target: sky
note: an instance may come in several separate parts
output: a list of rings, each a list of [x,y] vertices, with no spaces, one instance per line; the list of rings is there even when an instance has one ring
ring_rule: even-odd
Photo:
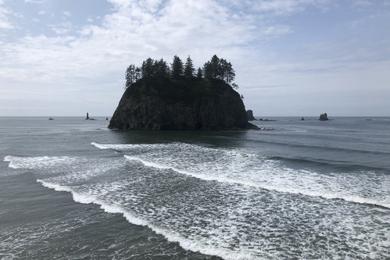
[[[232,62],[236,73],[236,81],[247,109],[253,109],[256,116],[316,116],[325,111],[331,116],[390,116],[390,0],[56,0],[0,0],[0,116],[79,116],[88,112],[93,116],[111,116],[124,90],[124,75],[128,64],[139,64],[148,57],[158,59],[163,58],[170,63],[174,55],[178,55],[184,59],[190,55],[196,66],[201,66],[215,54]]]

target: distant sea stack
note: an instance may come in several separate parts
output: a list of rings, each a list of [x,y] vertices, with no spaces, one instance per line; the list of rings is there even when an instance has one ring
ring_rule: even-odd
[[[252,121],[256,120],[254,116],[253,115],[253,111],[251,110],[247,110],[246,113],[247,113],[247,117],[248,121]]]
[[[324,113],[320,115],[319,120],[321,121],[325,121],[329,120],[328,117],[327,113]]]
[[[171,69],[163,60],[157,61],[150,59],[144,61],[141,68],[136,68],[133,64],[127,69],[126,84],[127,88],[120,101],[110,121],[109,128],[124,130],[216,130],[239,129],[258,129],[248,122],[247,114],[242,99],[229,83],[235,75],[215,75],[213,69],[217,69],[219,63],[229,68],[229,64],[224,60],[214,56],[210,62],[206,63],[203,70],[199,68],[195,76],[190,57],[184,66],[179,58],[175,56]],[[231,68],[230,73],[234,73]]]

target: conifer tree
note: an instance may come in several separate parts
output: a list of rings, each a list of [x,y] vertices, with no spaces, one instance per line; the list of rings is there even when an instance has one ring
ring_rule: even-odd
[[[126,82],[125,87],[127,88],[129,87],[137,80],[136,75],[136,69],[135,65],[132,64],[127,68],[126,73],[126,77],[125,75]]]
[[[197,76],[195,76],[199,79],[201,79],[203,77],[203,73],[201,68],[198,68],[197,72]]]
[[[155,76],[160,77],[169,77],[169,68],[166,62],[162,59],[158,60],[160,61],[155,61],[154,65],[155,75]]]
[[[141,69],[143,78],[149,78],[153,77],[155,73],[154,69],[154,65],[155,63],[153,59],[149,58],[147,60],[143,61],[143,63]]]
[[[137,81],[142,78],[142,72],[140,67],[136,67],[135,71],[135,75],[136,81]]]
[[[214,76],[211,64],[209,61],[205,63],[203,69],[204,74],[204,78],[208,79],[212,79]]]
[[[181,60],[178,56],[174,56],[173,62],[172,65],[172,78],[177,79],[183,76],[183,64]]]
[[[193,78],[194,70],[192,59],[191,59],[189,55],[188,57],[185,64],[184,72],[184,76],[188,79],[189,79]]]

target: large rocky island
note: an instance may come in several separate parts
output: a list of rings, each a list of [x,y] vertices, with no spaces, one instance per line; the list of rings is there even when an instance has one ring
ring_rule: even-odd
[[[235,91],[230,83],[234,77],[234,73],[230,63],[215,56],[201,69],[194,75],[194,71],[190,57],[184,66],[179,58],[175,56],[171,69],[163,60],[157,61],[149,59],[143,62],[142,68],[138,68],[132,65],[127,69],[126,80],[126,90],[122,97],[116,110],[113,115],[109,125],[110,129],[135,130],[147,129],[152,130],[216,130],[239,129],[256,129],[257,127],[248,122],[247,114],[241,96]],[[221,68],[222,66],[226,68],[224,72]],[[215,70],[220,70],[218,76]]]

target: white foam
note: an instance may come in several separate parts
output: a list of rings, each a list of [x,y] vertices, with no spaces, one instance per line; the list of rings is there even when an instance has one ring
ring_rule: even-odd
[[[144,145],[132,144],[102,144],[94,142],[91,142],[91,146],[92,145],[99,149],[106,150],[110,150],[108,149],[115,150],[125,150],[137,147],[141,147]]]
[[[33,169],[40,168],[49,167],[53,166],[57,164],[65,164],[70,163],[74,161],[74,158],[73,158],[66,156],[49,156],[27,157],[21,157],[8,155],[4,157],[4,161],[9,163],[9,167],[15,169]]]
[[[372,199],[356,196],[346,195],[340,194],[328,193],[322,191],[318,192],[307,190],[298,190],[293,187],[268,185],[265,183],[261,183],[248,180],[230,178],[227,176],[218,176],[211,174],[207,174],[197,173],[186,171],[173,167],[166,165],[156,163],[152,162],[133,156],[123,155],[127,160],[139,162],[148,167],[151,167],[159,169],[169,169],[179,173],[183,174],[204,180],[209,181],[215,181],[223,183],[237,184],[259,188],[269,190],[285,193],[289,193],[302,195],[315,197],[319,197],[327,199],[339,199],[355,203],[366,204],[388,208],[390,208],[390,203],[386,203]]]
[[[214,255],[219,256],[225,259],[240,260],[245,260],[254,259],[255,257],[248,252],[242,250],[239,252],[235,252],[231,250],[219,248],[211,248],[200,241],[194,241],[186,238],[176,233],[159,227],[147,221],[136,216],[128,210],[119,205],[111,204],[107,203],[96,196],[88,194],[84,194],[74,191],[71,187],[64,186],[38,179],[37,182],[50,189],[57,191],[67,192],[71,193],[74,201],[83,204],[94,204],[99,205],[101,209],[108,213],[118,214],[122,214],[129,223],[142,226],[146,226],[153,230],[154,232],[163,236],[170,242],[177,242],[183,249],[210,255]]]

